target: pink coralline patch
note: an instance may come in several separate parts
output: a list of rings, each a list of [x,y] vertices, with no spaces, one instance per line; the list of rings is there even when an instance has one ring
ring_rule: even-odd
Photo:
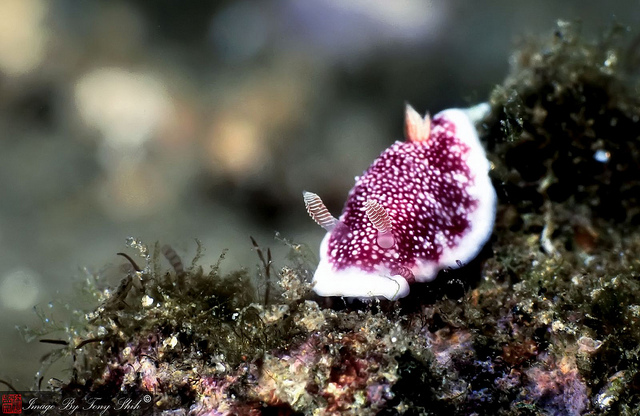
[[[408,107],[406,117],[407,142],[398,141],[380,155],[356,182],[349,194],[341,217],[327,228],[328,232],[321,245],[320,263],[314,277],[314,291],[323,296],[385,297],[393,300],[409,294],[408,283],[415,281],[429,281],[435,278],[440,269],[457,266],[474,258],[490,235],[495,214],[495,193],[488,177],[489,165],[472,122],[463,110],[446,110],[436,115],[433,119],[420,117],[412,108]],[[323,219],[329,214],[324,210],[315,214]]]
[[[473,352],[472,334],[468,331],[462,329],[454,330],[447,327],[439,330],[434,333],[427,331],[425,333],[427,340],[427,344],[430,350],[433,354],[438,364],[444,367],[452,365],[453,361],[453,357],[460,355],[467,355]]]
[[[588,389],[577,368],[575,360],[572,356],[562,357],[561,362],[556,362],[549,358],[543,360],[548,368],[536,367],[527,370],[526,375],[530,382],[528,388],[530,397],[551,414],[556,415],[578,416],[584,413],[589,404]]]

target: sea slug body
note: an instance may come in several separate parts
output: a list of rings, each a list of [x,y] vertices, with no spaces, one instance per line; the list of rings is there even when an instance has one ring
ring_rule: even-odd
[[[321,296],[382,297],[393,300],[406,296],[409,292],[409,283],[432,281],[442,268],[455,268],[474,258],[491,235],[495,216],[496,195],[488,174],[490,166],[468,111],[457,109],[451,109],[440,112],[431,119],[428,115],[423,118],[407,104],[405,119],[406,142],[397,141],[380,155],[356,182],[349,195],[340,218],[336,219],[330,214],[318,195],[308,192],[304,193],[305,204],[311,217],[328,231],[320,247],[320,261],[314,276],[314,291]]]

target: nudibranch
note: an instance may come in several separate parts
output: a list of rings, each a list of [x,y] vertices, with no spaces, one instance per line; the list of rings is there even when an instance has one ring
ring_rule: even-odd
[[[339,220],[332,216],[318,195],[310,192],[303,193],[306,208],[312,218],[327,231],[320,248],[320,261],[313,279],[314,291],[321,296],[370,297],[382,297],[393,300],[406,296],[409,292],[409,283],[432,281],[441,269],[459,267],[475,257],[491,235],[495,216],[496,195],[489,177],[490,166],[468,111],[457,109],[451,109],[440,112],[431,119],[429,115],[422,117],[408,104],[405,115],[405,142],[397,141],[380,155],[354,184]]]

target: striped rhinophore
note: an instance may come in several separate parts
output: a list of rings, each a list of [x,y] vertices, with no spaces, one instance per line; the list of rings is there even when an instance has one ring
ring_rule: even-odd
[[[330,231],[334,228],[338,220],[331,215],[319,196],[314,193],[303,191],[303,197],[307,211],[313,220],[325,230]]]
[[[392,226],[390,218],[384,207],[382,207],[376,200],[367,200],[364,204],[366,214],[369,219],[378,232],[377,237],[377,244],[382,248],[392,248],[395,244],[395,240],[392,231]]]
[[[391,221],[390,217],[386,211],[377,201],[373,200],[367,200],[364,205],[367,216],[377,230],[382,233],[386,233],[390,232],[392,228]]]

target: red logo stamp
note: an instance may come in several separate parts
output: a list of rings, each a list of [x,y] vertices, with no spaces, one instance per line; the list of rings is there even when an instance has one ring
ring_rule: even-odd
[[[22,414],[22,399],[21,394],[2,394],[2,414]]]

